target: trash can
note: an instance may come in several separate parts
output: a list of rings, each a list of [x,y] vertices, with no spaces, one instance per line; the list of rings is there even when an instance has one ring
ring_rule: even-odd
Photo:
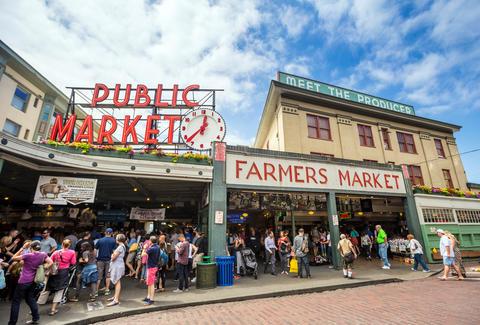
[[[212,262],[198,262],[196,270],[197,274],[196,275],[196,289],[211,289],[215,288],[217,284],[217,280],[216,278],[217,274],[217,270],[216,263]]]
[[[234,264],[235,256],[216,256],[217,270],[217,284],[220,286],[232,286],[234,279]]]
[[[209,256],[203,256],[202,258],[202,262],[205,263],[211,263],[211,257]]]

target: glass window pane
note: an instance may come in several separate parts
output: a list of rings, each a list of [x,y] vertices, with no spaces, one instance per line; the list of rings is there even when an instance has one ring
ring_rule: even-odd
[[[5,122],[4,126],[3,131],[9,134],[17,137],[20,130],[20,125],[11,121],[7,119]]]
[[[314,138],[318,138],[317,131],[318,130],[314,127],[308,127],[308,136]]]
[[[316,127],[316,117],[311,115],[307,115],[307,123],[309,127]]]
[[[320,128],[326,129],[330,129],[329,122],[328,118],[318,118]]]
[[[320,132],[320,138],[326,140],[330,140],[330,134],[328,130],[321,129]]]

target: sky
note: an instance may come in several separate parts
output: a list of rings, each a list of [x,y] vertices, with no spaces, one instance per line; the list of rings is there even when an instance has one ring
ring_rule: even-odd
[[[66,92],[65,87],[73,85],[91,86],[98,81],[108,84],[143,83],[149,85],[178,83],[182,86],[197,83],[204,88],[220,88],[226,90],[217,96],[217,107],[227,121],[227,143],[248,145],[253,143],[269,86],[277,71],[283,71],[412,105],[417,115],[464,126],[455,136],[461,153],[480,149],[478,130],[480,123],[480,5],[474,0],[438,1],[326,0],[256,1],[172,0],[168,1],[86,0],[56,1],[0,0],[0,38],[58,87]],[[480,183],[480,151],[461,155],[469,181]]]

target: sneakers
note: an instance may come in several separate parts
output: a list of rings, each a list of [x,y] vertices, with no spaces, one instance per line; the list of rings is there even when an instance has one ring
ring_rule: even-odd
[[[142,302],[146,302],[150,300],[148,297],[145,297],[142,301]]]
[[[106,296],[110,295],[111,291],[110,293],[110,290],[105,290],[104,295]]]
[[[181,290],[177,288],[178,289],[173,290],[173,293],[180,293],[184,291],[182,290]]]
[[[390,269],[390,266],[385,266],[385,265],[381,268],[385,270]]]
[[[188,292],[190,290],[187,288],[182,291],[184,292]]]
[[[421,272],[425,273],[429,273],[432,271],[430,270],[424,270]]]
[[[418,271],[416,269],[412,268],[410,269],[413,271]]]
[[[192,279],[191,282],[192,283],[196,283],[196,277]]]
[[[154,301],[149,299],[148,298],[145,302],[144,300],[144,306],[149,306],[154,304]]]

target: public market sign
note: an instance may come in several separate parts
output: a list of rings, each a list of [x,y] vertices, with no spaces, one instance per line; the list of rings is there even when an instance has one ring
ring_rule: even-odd
[[[167,134],[165,141],[160,143],[174,144],[174,133],[178,131],[183,142],[192,149],[204,150],[209,149],[213,141],[223,141],[226,130],[224,118],[216,111],[208,107],[203,107],[204,103],[193,100],[191,94],[196,91],[215,91],[213,90],[201,90],[199,84],[193,84],[181,89],[175,83],[172,89],[165,89],[162,83],[151,89],[141,83],[135,87],[128,83],[123,89],[119,83],[110,89],[106,84],[97,83],[94,88],[77,88],[84,90],[92,90],[92,96],[89,103],[85,104],[87,108],[116,109],[141,109],[154,113],[147,115],[125,115],[120,118],[107,114],[101,115],[100,124],[98,131],[94,129],[94,117],[88,114],[82,121],[73,113],[67,117],[57,115],[49,136],[50,140],[64,142],[83,142],[100,144],[135,144],[154,145],[159,144],[158,138],[159,134]],[[159,130],[157,124],[161,121],[165,121],[168,125],[167,130]],[[72,94],[68,108],[76,106],[75,97]],[[121,141],[113,141],[117,136]],[[187,109],[188,113],[181,113]],[[139,141],[140,136],[144,139]],[[74,92],[76,88],[72,88]]]
[[[413,106],[408,105],[385,99],[373,96],[347,89],[312,80],[289,74],[282,72],[278,72],[278,81],[284,84],[303,89],[327,95],[357,103],[363,104],[406,114],[415,115],[415,112]]]
[[[249,156],[236,154],[227,154],[226,167],[226,181],[228,185],[261,186],[276,188],[287,188],[291,189],[298,188],[304,190],[311,189],[336,190],[391,193],[402,194],[406,193],[402,172],[369,168],[346,166],[319,162],[285,159],[274,159],[270,157]]]
[[[69,203],[75,205],[82,203],[94,203],[97,184],[97,179],[64,177],[54,176],[40,176],[37,185],[34,197],[34,204],[68,205],[66,204]]]

